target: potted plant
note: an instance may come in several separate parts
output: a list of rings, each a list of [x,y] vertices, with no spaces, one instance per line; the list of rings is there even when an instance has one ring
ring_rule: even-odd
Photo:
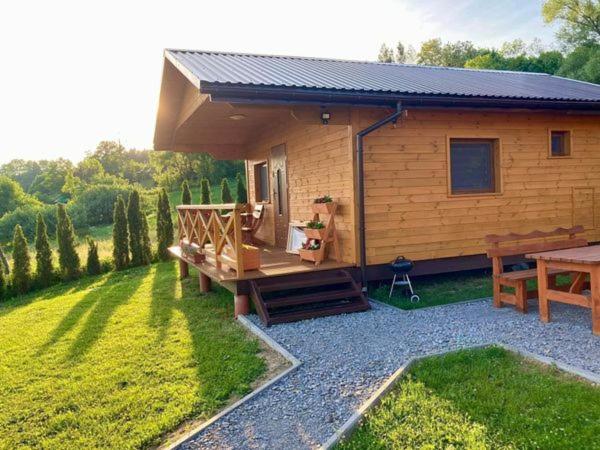
[[[318,220],[314,220],[306,223],[304,230],[305,235],[308,239],[312,239],[321,240],[325,239],[325,226],[323,222]]]
[[[201,263],[205,261],[205,256],[197,243],[190,242],[186,239],[183,239],[180,244],[182,254],[184,258],[192,262],[197,264]]]
[[[321,246],[320,242],[313,240],[309,240],[305,242],[299,250],[301,260],[314,261],[318,266],[323,259],[323,250]]]
[[[333,212],[335,205],[331,196],[325,195],[315,199],[312,205],[312,212],[318,214],[330,214]]]

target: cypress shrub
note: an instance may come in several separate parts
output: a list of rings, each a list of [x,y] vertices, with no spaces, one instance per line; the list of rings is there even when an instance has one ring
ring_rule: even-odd
[[[6,298],[7,292],[7,283],[4,269],[0,266],[0,301],[4,300]]]
[[[129,234],[129,244],[131,255],[131,264],[134,266],[139,266],[144,264],[142,229],[142,214],[140,206],[140,198],[138,190],[135,190],[130,193],[128,202],[127,213],[127,218]]]
[[[236,201],[237,203],[246,204],[247,202],[247,192],[245,183],[241,173],[238,172],[236,175]]]
[[[59,258],[59,263],[61,274],[67,279],[72,279],[77,277],[80,273],[80,261],[79,256],[76,251],[75,236],[73,226],[70,218],[63,204],[59,204],[57,211],[57,238]]]
[[[102,271],[98,253],[98,246],[96,242],[92,239],[88,237],[88,248],[86,268],[88,275],[99,275]]]
[[[127,224],[127,218],[125,204],[122,196],[118,196],[117,200],[114,207],[113,220],[113,255],[115,267],[116,270],[122,270],[128,267],[130,259],[129,258],[129,242]]]
[[[189,205],[192,204],[192,194],[187,180],[184,180],[182,184],[182,193],[181,204],[185,205]]]
[[[41,287],[47,287],[53,282],[54,272],[52,261],[52,253],[47,232],[47,228],[43,217],[41,213],[38,213],[37,220],[35,241],[36,255],[36,275],[37,281]]]
[[[10,270],[7,258],[6,257],[3,249],[1,245],[0,248],[0,269],[2,269],[2,267],[7,274],[10,273]]]
[[[146,215],[142,213],[142,251],[143,259],[142,264],[146,265],[152,263],[152,249],[151,242],[149,234],[149,228],[148,221]]]
[[[221,184],[221,200],[223,204],[232,203],[233,203],[233,197],[230,190],[228,182],[226,178],[223,178]]]
[[[157,228],[158,250],[158,257],[162,260],[168,260],[169,258],[168,248],[173,244],[173,238],[174,230],[171,215],[169,199],[165,189],[163,188],[159,195],[157,210]]]
[[[15,226],[13,241],[13,266],[12,283],[17,293],[24,294],[29,290],[31,283],[31,263],[28,248],[28,244],[20,224]]]
[[[201,204],[211,204],[211,198],[210,185],[208,179],[204,178],[201,181]]]

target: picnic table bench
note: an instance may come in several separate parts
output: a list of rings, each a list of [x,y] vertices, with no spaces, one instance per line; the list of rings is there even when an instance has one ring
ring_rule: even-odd
[[[491,245],[487,252],[487,256],[492,259],[493,269],[493,303],[494,307],[501,307],[504,303],[515,305],[516,309],[523,313],[527,312],[527,299],[538,297],[538,289],[527,290],[527,281],[537,279],[537,269],[532,269],[504,272],[503,257],[514,256],[524,256],[528,254],[587,246],[588,242],[585,238],[576,236],[584,231],[583,226],[575,226],[571,228],[558,228],[549,232],[535,231],[525,234],[510,233],[505,235],[492,234],[485,237],[486,242]],[[562,268],[548,268],[546,273],[548,286],[553,289],[557,289],[556,282],[557,275],[571,272]],[[504,291],[505,286],[514,289],[514,293]]]

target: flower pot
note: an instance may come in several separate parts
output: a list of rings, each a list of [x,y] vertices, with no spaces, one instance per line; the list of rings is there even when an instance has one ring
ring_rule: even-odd
[[[301,260],[311,261],[316,263],[318,266],[323,259],[323,253],[322,248],[315,250],[303,249],[299,249],[299,253]]]
[[[312,212],[316,214],[332,214],[336,205],[335,202],[330,202],[326,203],[313,203],[312,206]]]
[[[325,237],[326,232],[325,228],[318,229],[308,228],[304,228],[304,232],[307,238],[310,239],[322,240],[326,238]]]

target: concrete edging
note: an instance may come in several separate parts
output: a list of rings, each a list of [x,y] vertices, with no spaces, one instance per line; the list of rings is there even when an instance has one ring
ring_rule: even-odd
[[[557,367],[563,371],[582,378],[594,384],[600,385],[600,376],[592,372],[566,364],[549,357],[546,357],[502,343],[490,343],[434,353],[412,358],[394,372],[368,400],[362,404],[348,420],[323,444],[319,448],[319,450],[330,450],[343,439],[351,434],[360,424],[366,413],[378,404],[381,400],[405,375],[410,368],[416,363],[421,360],[436,356],[440,356],[462,350],[470,350],[480,348],[486,348],[492,346],[496,346],[517,354],[525,358],[540,362],[544,364]]]
[[[248,401],[255,397],[287,375],[298,368],[302,364],[301,361],[290,353],[253,323],[244,316],[238,316],[237,319],[245,328],[267,344],[270,347],[291,363],[291,366],[276,376],[259,387],[198,426],[190,430],[173,442],[158,447],[165,450],[173,450],[178,448],[184,443],[192,438],[217,421]]]

